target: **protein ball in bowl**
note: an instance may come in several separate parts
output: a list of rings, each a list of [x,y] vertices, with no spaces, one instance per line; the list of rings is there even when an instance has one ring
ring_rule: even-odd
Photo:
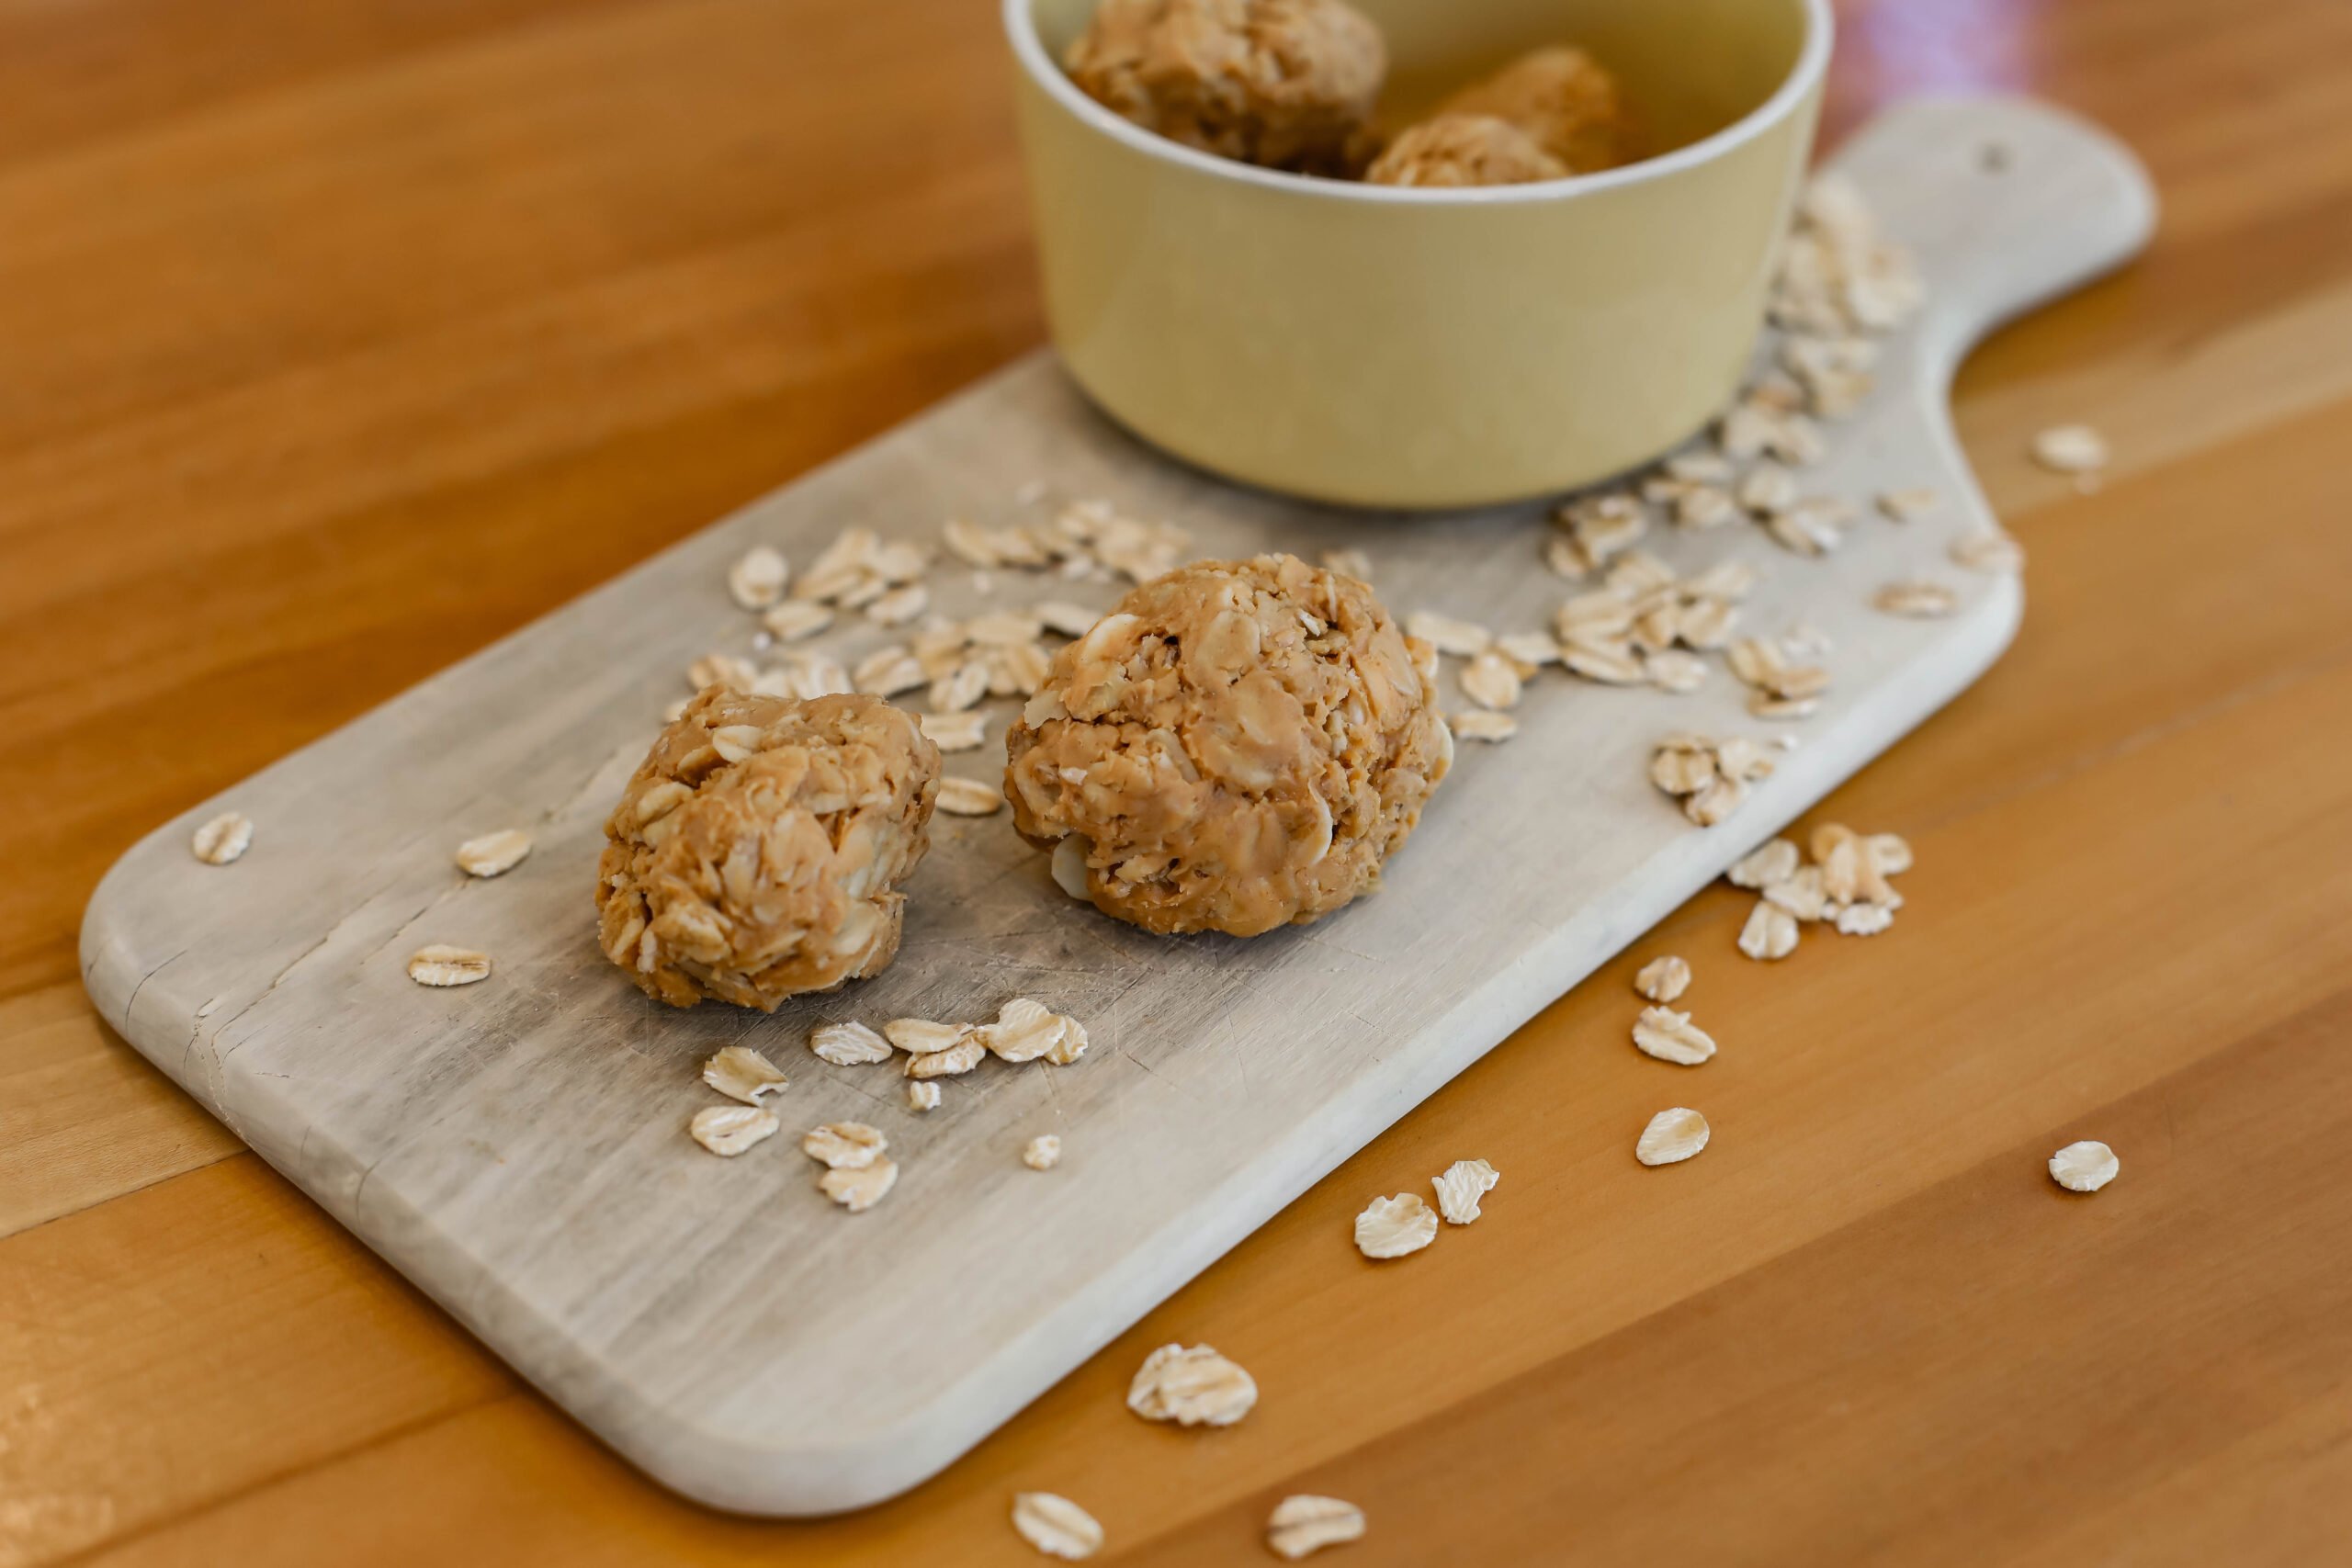
[[[939,751],[910,715],[871,695],[835,695],[802,701],[712,688],[703,691],[657,739],[608,820],[596,891],[602,950],[650,997],[684,1008],[709,997],[772,1012],[785,998],[880,972],[896,954],[902,921],[901,884],[923,857],[940,773]]]
[[[1571,171],[1524,131],[1507,121],[1485,115],[1444,114],[1413,126],[1399,134],[1372,164],[1364,177],[1371,183],[1419,187],[1463,187],[1508,185],[1566,177]]]
[[[1363,583],[1283,554],[1242,561],[1194,563],[1134,589],[1083,637],[1063,649],[1008,737],[1007,794],[1022,835],[1056,853],[1056,879],[1107,914],[1159,933],[1217,931],[1245,937],[1317,919],[1375,886],[1385,859],[1403,843],[1452,761],[1452,739],[1435,705],[1435,651],[1404,635]]]
[[[1387,66],[1385,44],[1374,23],[1339,0],[1102,0],[1084,32],[1069,48],[1064,63],[1078,88],[1120,116],[1171,140],[1216,154],[1263,165],[1308,173],[1344,174],[1359,166],[1370,145],[1369,126]]]
[[[1439,106],[1438,118],[1464,115],[1492,117],[1513,124],[1572,174],[1589,173],[1630,163],[1638,155],[1639,129],[1614,76],[1582,50],[1556,45],[1529,52],[1488,76],[1456,92]]]

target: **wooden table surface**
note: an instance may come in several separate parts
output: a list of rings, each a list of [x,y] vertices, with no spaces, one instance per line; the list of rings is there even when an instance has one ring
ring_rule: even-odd
[[[1990,677],[1821,812],[1918,846],[1895,931],[1757,966],[1733,952],[1741,897],[1708,892],[1414,1113],[935,1482],[862,1516],[800,1526],[731,1519],[674,1500],[601,1450],[197,1110],[93,1017],[74,974],[79,909],[107,863],[153,824],[1035,344],[1041,333],[992,6],[894,0],[0,0],[0,815],[9,845],[0,920],[0,1563],[1034,1562],[1004,1523],[1012,1491],[1064,1491],[1104,1520],[1119,1562],[1250,1562],[1270,1503],[1302,1489],[1360,1501],[1373,1535],[1336,1562],[2029,1563],[2346,1561],[2352,1548],[2352,9],[2338,0],[1860,0],[1847,5],[1828,133],[1923,85],[2013,84],[2087,111],[2135,143],[2163,188],[2164,228],[2144,263],[1989,344],[1962,375],[1958,418],[1988,489],[2030,549],[2026,630]],[[1724,1055],[1705,1070],[1715,1147],[1664,1180],[1623,1157],[1658,1077],[1626,1043],[1632,968],[1662,951],[1685,953]],[[1372,1269],[1346,1243],[1355,1209],[1468,1155],[1504,1171],[1486,1220],[1415,1266]],[[1120,1396],[1143,1351],[1170,1338],[1214,1343],[1253,1369],[1264,1399],[1238,1429],[1188,1434],[1136,1421]],[[2030,433],[2078,418],[2108,432],[2118,461],[2091,494],[2030,468]],[[2057,1192],[2041,1162],[2079,1136],[2111,1142],[2124,1172],[2095,1199]]]

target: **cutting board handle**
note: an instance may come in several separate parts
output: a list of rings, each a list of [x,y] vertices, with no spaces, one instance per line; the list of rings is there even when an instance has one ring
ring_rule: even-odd
[[[2157,204],[2153,184],[2138,158],[2116,138],[2078,117],[2030,100],[1986,96],[1936,96],[1903,101],[1874,119],[1838,152],[1834,164],[1860,186],[1884,230],[1914,251],[1929,299],[1918,327],[1923,357],[1946,376],[1970,346],[1998,323],[2119,265],[2144,247],[2155,225]]]

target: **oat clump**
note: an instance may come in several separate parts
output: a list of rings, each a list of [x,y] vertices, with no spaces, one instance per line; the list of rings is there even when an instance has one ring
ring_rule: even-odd
[[[1385,44],[1374,24],[1340,0],[1102,0],[1083,35],[1069,48],[1064,64],[1080,90],[1127,119],[1179,142],[1229,158],[1300,172],[1340,175],[1359,167],[1369,144],[1368,126],[1388,67]]]
[[[1364,177],[1370,183],[1429,188],[1500,186],[1562,178],[1572,171],[1518,126],[1489,115],[1449,112],[1414,125],[1398,134],[1372,164]]]
[[[1023,836],[1057,851],[1057,879],[1108,914],[1164,934],[1211,930],[1246,936],[1317,919],[1374,886],[1384,860],[1405,841],[1452,760],[1452,739],[1435,704],[1435,654],[1427,644],[1407,637],[1364,584],[1283,554],[1246,560],[1194,563],[1135,589],[1083,637],[1063,649],[1008,737],[1007,794]]]
[[[904,898],[898,889],[928,849],[926,831],[939,784],[939,753],[910,716],[870,695],[830,695],[804,701],[713,688],[702,692],[659,737],[608,820],[596,892],[602,949],[650,996],[683,1008],[710,997],[771,1012],[786,998],[879,972],[897,953]]]

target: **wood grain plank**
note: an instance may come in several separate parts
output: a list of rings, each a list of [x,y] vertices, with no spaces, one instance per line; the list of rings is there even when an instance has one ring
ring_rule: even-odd
[[[67,7],[35,0],[10,0],[0,7],[0,163],[30,161],[97,141],[115,141],[153,127],[178,123],[223,102],[256,96],[553,17],[575,16],[592,8],[587,0],[248,0],[232,6],[198,6],[169,0],[90,0]]]
[[[79,986],[67,984],[0,1001],[0,1238],[228,1156],[243,1145],[145,1064],[96,1018]]]
[[[2352,636],[2342,614],[2341,583],[2352,575],[2352,532],[2340,524],[2352,491],[2332,452],[2352,435],[2352,401],[2342,401],[2182,461],[2158,462],[2091,495],[2031,510],[2018,527],[2029,551],[2027,615],[2018,641],[2001,665],[1938,719],[1943,744],[1896,748],[1842,791],[1863,809],[1907,829],[2087,766],[2202,713],[2228,705],[2345,653]],[[2143,449],[2153,458],[2170,448],[2160,437]],[[2248,487],[2257,474],[2259,501],[2249,514]]]
[[[589,12],[573,23],[388,64],[318,86],[228,105],[149,138],[0,171],[0,228],[17,237],[0,259],[0,341],[24,344],[0,393],[0,450],[62,437],[298,363],[323,360],[635,267],[843,217],[951,170],[1005,164],[1012,133],[997,80],[968,66],[995,24],[986,10],[884,0],[884,10],[692,0],[674,5]],[[777,92],[777,72],[789,69],[795,90]]]
[[[11,1562],[45,1562],[415,1421],[513,1389],[513,1375],[462,1337],[402,1281],[320,1219],[309,1202],[247,1153],[0,1240],[0,1366],[8,1370],[0,1448],[0,1496],[24,1502],[0,1517],[0,1546]]]
[[[2097,482],[2109,484],[2179,462],[2211,446],[2288,426],[2352,394],[2352,277],[2208,332],[2142,338],[2124,350],[2023,379],[1975,389],[1960,405],[1957,424],[1988,491],[2021,515],[2077,488],[2075,480],[2041,469],[2030,457],[2030,435],[2052,425],[2075,423],[2091,410],[2115,457]],[[2268,469],[2250,463],[2267,481]]]
[[[1428,1422],[1394,1429],[1331,1463],[1286,1474],[1281,1485],[1362,1499],[1375,1523],[1356,1562],[1424,1562],[1438,1543],[1415,1521],[1446,1518],[1442,1551],[1453,1561],[1996,1563],[2041,1552],[2087,1510],[2100,1517],[2091,1558],[2114,1562],[2121,1542],[2168,1549],[2166,1515],[2132,1512],[2183,1469],[2196,1470],[2342,1434],[2352,1351],[2352,1269],[2317,1237],[2352,1235],[2352,1057],[2339,1048],[2352,1004],[2348,991],[2129,1095],[2086,1108],[1843,1231],[1520,1377]],[[1272,1487],[1115,1562],[1207,1562],[1250,1540],[1279,1491]],[[2080,1134],[2104,1137],[2122,1155],[2125,1175],[2089,1201],[2057,1190],[2041,1167],[2050,1148]],[[2295,1538],[2321,1540],[2352,1514],[2343,1496],[2285,1521]],[[1935,1120],[1904,1120],[1895,1147],[1853,1151],[1869,1163],[1945,1135]],[[1511,1508],[1462,1508],[1464,1495],[1510,1496]],[[2281,1152],[2291,1151],[2295,1179],[2278,1180]],[[2315,1468],[2343,1473],[2341,1450]]]
[[[2250,819],[2318,864],[2352,857],[2352,780],[2325,769],[2336,725],[2352,724],[2352,660],[2256,694],[1924,832],[1897,934],[1867,945],[1814,941],[1782,966],[1752,965],[1730,949],[1745,901],[1712,892],[1459,1079],[942,1477],[899,1504],[791,1538],[854,1551],[940,1550],[994,1529],[1011,1488],[1046,1484],[1084,1498],[1131,1540],[1178,1528],[1199,1512],[1477,1395],[1872,1215],[2063,1120],[2078,1119],[2340,991],[2333,956],[2352,941],[2352,888],[2326,880],[2290,894],[2243,875],[2244,840],[2227,829]],[[1364,1264],[1346,1247],[1348,1220],[1369,1194],[1413,1188],[1453,1157],[1491,1157],[1508,1175],[1486,1222],[1396,1270]],[[1205,1436],[1143,1427],[1119,1404],[1125,1378],[1147,1348],[1170,1338],[1208,1339],[1254,1368],[1267,1399],[1243,1427]],[[1690,1000],[1726,1045],[1699,1075],[1674,1074],[1629,1049],[1630,965],[1666,949],[1690,956],[1701,976]],[[1688,1168],[1642,1172],[1624,1153],[1647,1111],[1692,1094],[1717,1123],[1717,1145]],[[1977,983],[2036,953],[2063,956],[2064,983],[2039,985],[2040,1006],[2023,1017],[2008,991]],[[695,1540],[699,1513],[637,1482],[629,1527]],[[2146,958],[2171,909],[2197,908],[2203,940],[2152,972]],[[384,1560],[457,1551],[434,1518],[418,1518]],[[1418,1355],[1367,1357],[1366,1347],[1419,1342],[1442,1324],[1449,1342],[1439,1378]],[[2291,713],[2301,748],[2264,744],[2271,766],[2246,778],[2243,759]],[[422,1436],[400,1450],[439,1466],[443,1450]],[[202,1397],[224,1416],[243,1393],[231,1385]],[[363,1513],[375,1481],[336,1494]],[[2110,802],[2128,786],[2135,809],[2118,821]],[[263,1493],[233,1508],[275,1506]]]

